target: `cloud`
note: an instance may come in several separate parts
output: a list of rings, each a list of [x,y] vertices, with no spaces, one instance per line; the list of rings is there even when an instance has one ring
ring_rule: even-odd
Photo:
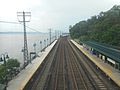
[[[68,30],[68,26],[71,25],[72,25],[82,20],[85,20],[89,18],[94,15],[98,15],[101,11],[105,11],[110,9],[113,5],[118,4],[120,4],[119,0],[0,0],[0,10],[1,12],[0,19],[5,20],[12,20],[17,21],[17,13],[15,12],[22,11],[30,11],[32,15],[31,16],[31,21],[28,25],[36,29],[38,29],[42,31],[49,31],[46,29],[50,28],[57,29]]]

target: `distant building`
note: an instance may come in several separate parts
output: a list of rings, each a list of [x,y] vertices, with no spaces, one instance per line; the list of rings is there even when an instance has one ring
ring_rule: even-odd
[[[71,34],[69,33],[62,33],[62,36],[69,36]]]

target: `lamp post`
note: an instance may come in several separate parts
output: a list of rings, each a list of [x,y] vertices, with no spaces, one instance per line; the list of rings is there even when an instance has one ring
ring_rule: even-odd
[[[36,56],[36,43],[33,44],[35,54]]]
[[[46,48],[46,40],[44,40],[44,45]]]
[[[42,41],[40,41],[41,49],[42,52]]]
[[[48,45],[48,37],[47,39],[47,47]]]
[[[57,30],[55,30],[55,41],[57,38]]]
[[[51,43],[51,27],[49,30],[50,37],[49,35],[50,40],[49,38],[50,41],[50,45]]]
[[[9,59],[8,53],[6,52],[4,53],[2,53],[0,58],[0,62],[3,61],[4,61],[5,69],[5,79],[6,83],[5,83],[7,87],[8,80],[7,77],[7,68],[6,59]]]

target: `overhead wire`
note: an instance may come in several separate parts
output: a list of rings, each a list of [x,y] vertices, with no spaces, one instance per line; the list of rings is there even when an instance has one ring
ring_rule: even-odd
[[[8,23],[13,24],[17,24],[24,25],[22,23],[14,22],[4,21],[0,21],[0,23]],[[39,33],[41,32],[28,26],[25,26],[28,28],[33,31],[39,32]]]
[[[0,21],[0,23],[6,23],[17,24],[21,24],[17,22],[12,22],[6,21]]]

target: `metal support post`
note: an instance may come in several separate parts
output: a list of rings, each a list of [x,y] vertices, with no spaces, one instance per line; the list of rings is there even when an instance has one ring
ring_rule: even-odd
[[[24,12],[17,12],[17,15],[19,19],[19,17],[23,17],[23,19],[22,20],[18,19],[19,21],[19,22],[23,22],[24,34],[24,47],[23,51],[24,59],[24,64],[23,68],[24,68],[28,65],[29,61],[28,51],[27,40],[26,27],[26,22],[29,22],[31,20],[26,20],[25,17],[30,17],[31,15],[31,13],[30,12],[26,12],[22,11]]]
[[[50,39],[50,45],[51,43],[51,29],[49,29]]]

